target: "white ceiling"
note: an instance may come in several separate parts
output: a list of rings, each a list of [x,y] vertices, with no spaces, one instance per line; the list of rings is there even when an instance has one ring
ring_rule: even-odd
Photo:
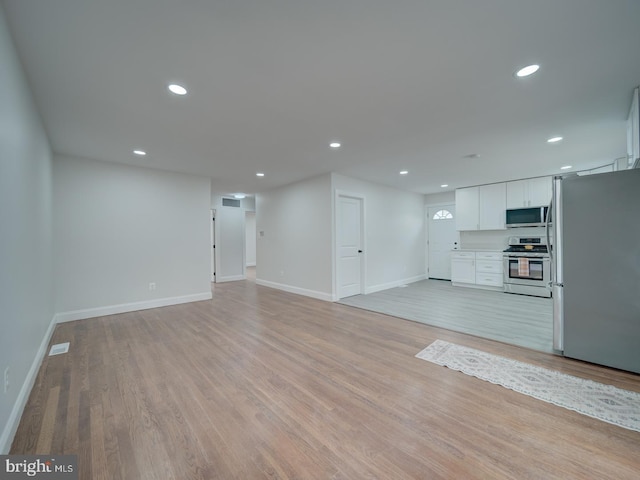
[[[331,171],[423,194],[441,191],[440,184],[447,183],[450,188],[556,173],[567,163],[580,170],[600,166],[626,154],[626,120],[634,86],[640,85],[640,0],[102,0],[4,0],[8,21],[55,153],[211,176],[216,190],[252,193]],[[539,62],[541,71],[525,79],[514,78],[516,68]],[[186,97],[170,95],[165,86],[175,81],[190,89]],[[552,146],[545,139],[560,134],[565,140]],[[340,150],[331,150],[327,145],[334,139],[344,143]],[[137,147],[149,152],[144,159],[131,154]],[[402,168],[411,171],[406,177],[397,174]],[[481,158],[464,158],[478,152]]]

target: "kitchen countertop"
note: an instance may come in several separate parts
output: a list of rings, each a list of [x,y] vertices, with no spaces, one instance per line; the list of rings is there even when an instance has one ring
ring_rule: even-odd
[[[457,251],[462,252],[486,252],[503,253],[503,250],[497,249],[480,249],[464,248],[462,249],[452,249],[452,253]]]

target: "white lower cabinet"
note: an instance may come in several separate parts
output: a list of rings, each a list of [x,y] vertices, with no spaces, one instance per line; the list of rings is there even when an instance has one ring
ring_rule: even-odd
[[[453,284],[459,283],[468,284],[475,284],[476,280],[475,252],[469,252],[453,251],[451,255],[451,280]]]
[[[452,251],[452,284],[458,286],[465,286],[503,290],[503,256],[501,252]]]

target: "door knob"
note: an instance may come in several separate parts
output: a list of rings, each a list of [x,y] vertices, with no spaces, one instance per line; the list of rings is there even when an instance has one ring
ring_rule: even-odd
[[[358,250],[358,253],[363,253],[363,251],[362,250]]]

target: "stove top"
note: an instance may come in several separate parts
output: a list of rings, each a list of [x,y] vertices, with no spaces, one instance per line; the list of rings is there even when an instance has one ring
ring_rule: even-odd
[[[503,251],[506,253],[512,253],[521,254],[521,256],[548,256],[549,252],[546,237],[533,236],[521,237],[513,236],[509,238],[508,248]]]
[[[511,254],[511,252],[518,253],[522,252],[523,253],[548,253],[548,249],[546,245],[540,246],[531,246],[531,248],[527,248],[527,246],[523,245],[515,245],[508,248],[503,251]]]

